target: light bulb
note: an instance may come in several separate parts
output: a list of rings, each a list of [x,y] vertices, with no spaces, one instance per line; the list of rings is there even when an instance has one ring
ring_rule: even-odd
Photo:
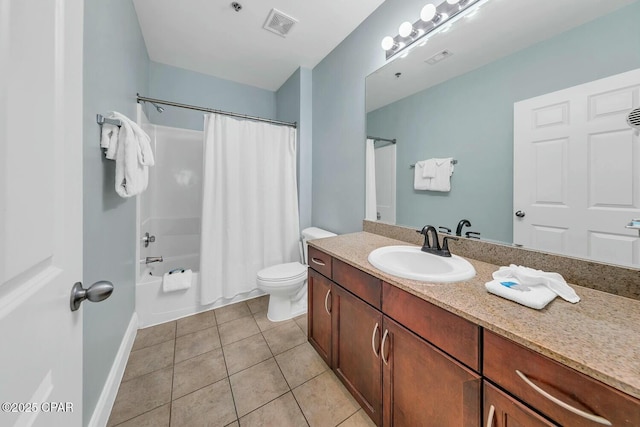
[[[400,36],[403,37],[407,37],[411,35],[414,30],[413,25],[408,21],[404,21],[400,26],[398,31]]]
[[[429,3],[422,8],[420,15],[421,20],[427,22],[432,20],[436,15],[436,8],[433,4]]]
[[[394,39],[390,36],[385,36],[387,37],[384,37],[381,43],[381,46],[383,50],[387,51],[393,48],[395,44],[395,43]]]
[[[457,4],[461,1],[459,0],[447,0],[447,3],[453,5],[453,4]]]

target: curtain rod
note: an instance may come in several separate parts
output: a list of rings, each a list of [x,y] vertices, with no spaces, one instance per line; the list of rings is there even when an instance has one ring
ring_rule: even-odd
[[[393,144],[397,144],[395,143],[397,142],[395,138],[393,139],[380,138],[380,137],[367,136],[367,139],[372,139],[375,141],[380,141],[389,142]]]
[[[148,102],[181,108],[189,109],[193,110],[219,114],[251,120],[292,127],[297,129],[297,122],[288,122],[264,118],[242,114],[230,112],[208,108],[184,104],[141,96],[137,93],[137,102]]]

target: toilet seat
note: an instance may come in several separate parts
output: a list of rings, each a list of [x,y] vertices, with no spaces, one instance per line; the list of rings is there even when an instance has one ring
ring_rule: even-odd
[[[263,285],[269,287],[273,287],[284,286],[297,283],[307,278],[307,266],[298,262],[291,262],[293,263],[288,263],[276,265],[260,270],[257,274],[258,281]]]

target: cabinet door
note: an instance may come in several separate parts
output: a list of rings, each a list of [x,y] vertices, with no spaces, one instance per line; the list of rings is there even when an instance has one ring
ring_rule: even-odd
[[[489,383],[484,382],[484,418],[486,427],[553,427],[557,425],[552,423],[525,406],[514,398],[504,393]]]
[[[333,310],[332,314],[333,328],[332,333],[333,367],[336,374],[370,417],[377,425],[381,425],[382,397],[382,387],[381,362],[379,353],[382,323],[382,316],[380,312],[334,283],[333,290]]]
[[[445,427],[449,426],[462,427],[480,426],[481,380],[480,376],[395,322],[385,316],[383,339],[381,354],[383,365],[384,427],[407,427],[432,426]]]
[[[328,365],[331,366],[331,344],[332,329],[331,316],[331,292],[332,282],[320,274],[310,268],[308,271],[308,340]]]

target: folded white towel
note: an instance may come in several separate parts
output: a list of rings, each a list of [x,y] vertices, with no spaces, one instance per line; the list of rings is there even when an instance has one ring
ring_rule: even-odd
[[[579,297],[575,292],[566,282],[560,274],[552,272],[546,272],[522,266],[512,264],[508,267],[502,267],[497,271],[493,273],[493,278],[497,280],[506,281],[515,281],[529,287],[543,285],[567,301],[572,303],[576,303],[580,301]]]
[[[427,178],[423,177],[423,168],[426,161],[419,161],[415,163],[414,178],[414,190],[427,190],[431,178]]]
[[[140,127],[125,116],[117,112],[108,113],[110,118],[119,119],[122,123],[119,130],[116,144],[111,143],[111,145],[117,145],[114,158],[116,162],[115,187],[117,193],[122,197],[127,198],[141,193],[147,188],[148,182],[148,167],[154,165],[154,159],[150,143],[150,138]],[[111,149],[110,145],[107,155],[108,159]]]
[[[191,287],[192,277],[192,272],[191,268],[186,270],[180,270],[167,273],[163,274],[163,292],[169,292],[187,289]]]
[[[485,287],[489,292],[531,308],[538,309],[538,310],[543,308],[556,297],[556,294],[544,285],[526,286],[519,284],[514,278],[508,281],[498,279],[485,283]],[[500,282],[507,283],[504,285]],[[510,285],[514,283],[517,285]]]
[[[435,178],[436,176],[437,169],[436,160],[437,159],[432,159],[434,158],[423,161],[422,173],[422,177],[425,178]]]

